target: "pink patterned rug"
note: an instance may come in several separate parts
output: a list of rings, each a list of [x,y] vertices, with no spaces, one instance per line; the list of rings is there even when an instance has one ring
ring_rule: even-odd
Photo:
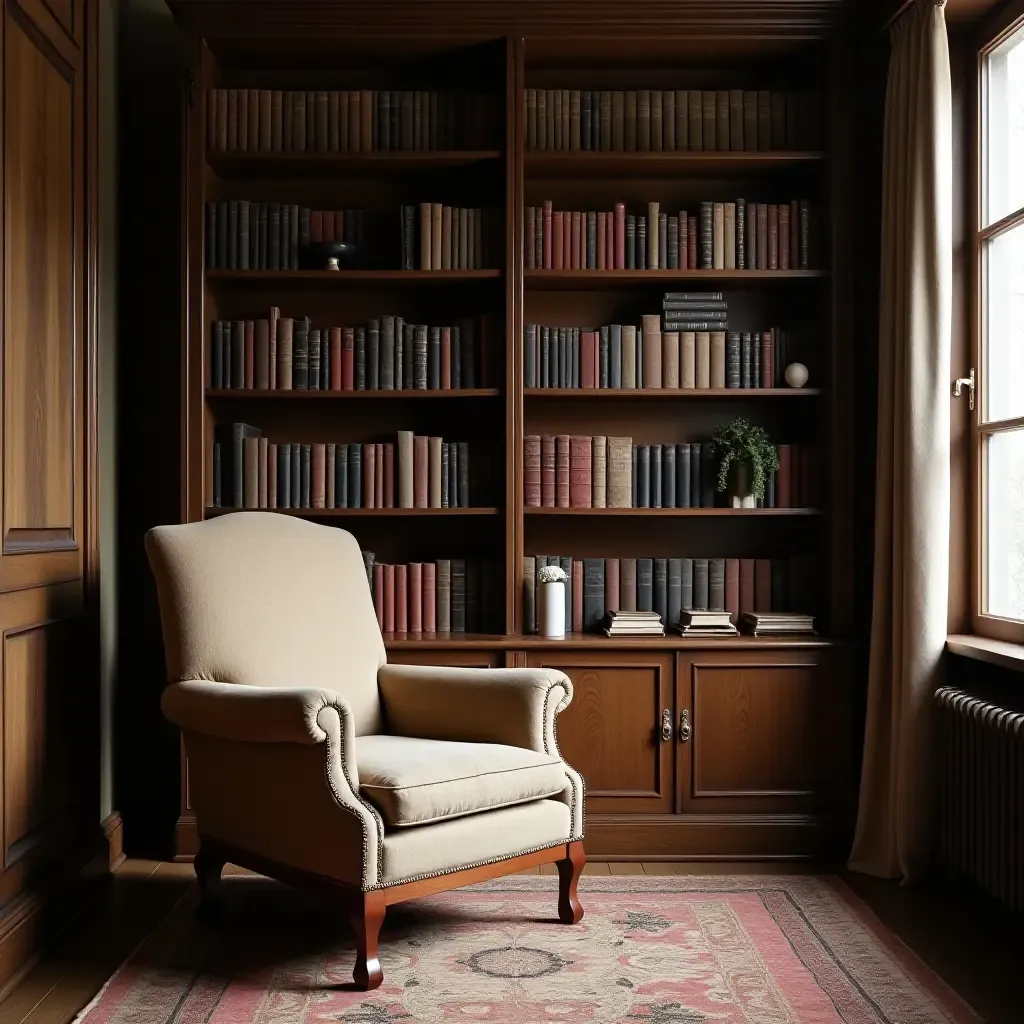
[[[977,1022],[970,1009],[873,918],[838,879],[807,876],[585,876],[579,885],[586,916],[578,927],[555,922],[556,877],[516,876],[390,909],[380,940],[384,985],[372,994],[350,991],[353,949],[347,926],[323,903],[258,878],[228,878],[229,921],[216,933],[193,923],[191,897],[181,903],[78,1018],[88,1024],[406,1024],[459,1021],[504,1024],[913,1024]]]

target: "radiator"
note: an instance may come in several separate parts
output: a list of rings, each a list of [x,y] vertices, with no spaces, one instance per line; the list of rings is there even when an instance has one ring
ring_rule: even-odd
[[[944,780],[942,796],[941,855],[946,870],[967,877],[1017,912],[1024,909],[1024,714],[990,702],[956,687],[941,687],[936,694],[944,743]]]

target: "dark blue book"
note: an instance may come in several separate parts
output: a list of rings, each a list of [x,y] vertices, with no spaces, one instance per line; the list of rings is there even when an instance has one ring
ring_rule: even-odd
[[[662,508],[662,445],[649,445],[650,452],[649,479],[649,496],[651,508]]]
[[[653,610],[657,612],[663,624],[669,625],[668,600],[668,560],[664,558],[654,558],[653,563]]]
[[[691,456],[689,443],[676,444],[676,495],[675,508],[691,508]]]
[[[292,507],[291,482],[291,445],[287,443],[280,443],[277,448],[278,467],[277,472],[277,507],[283,509]]]
[[[636,474],[637,480],[637,499],[634,507],[641,508],[650,508],[650,445],[637,445],[637,456]]]
[[[676,508],[676,446],[672,444],[662,445],[662,482],[661,495],[663,508]]]
[[[637,558],[637,611],[653,611],[653,572],[653,558]]]
[[[701,507],[701,480],[702,464],[701,443],[692,443],[689,445],[690,453],[690,507],[697,508]]]
[[[362,508],[362,446],[356,442],[348,445],[349,450],[348,467],[349,471],[348,504],[348,508]]]
[[[348,446],[347,444],[337,444],[335,455],[335,493],[334,498],[335,508],[347,508],[349,491]]]

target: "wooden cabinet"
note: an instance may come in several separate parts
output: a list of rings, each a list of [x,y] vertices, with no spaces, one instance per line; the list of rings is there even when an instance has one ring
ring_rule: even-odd
[[[504,665],[504,653],[499,650],[447,650],[443,649],[431,650],[389,650],[387,658],[389,664],[429,665],[442,666],[488,668],[500,667]]]
[[[674,765],[672,659],[671,654],[643,651],[590,652],[552,650],[527,654],[528,666],[559,668],[571,678],[575,690],[574,701],[558,718],[558,744],[565,759],[584,775],[587,788],[587,813],[666,813],[672,811]],[[662,737],[663,719],[669,726],[667,740]]]

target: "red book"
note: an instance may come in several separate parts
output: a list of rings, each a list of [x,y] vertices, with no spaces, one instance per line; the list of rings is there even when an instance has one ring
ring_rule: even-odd
[[[740,559],[739,574],[739,605],[740,613],[755,612],[755,560],[748,558]]]
[[[543,269],[552,269],[552,217],[553,213],[552,206],[552,201],[548,200],[543,202]]]
[[[607,613],[619,610],[620,592],[619,558],[605,558],[605,609]]]
[[[679,263],[679,269],[687,269],[690,265],[688,259],[688,219],[685,211],[681,211],[678,216]]]
[[[395,566],[391,564],[384,564],[384,620],[383,631],[389,633],[394,632],[395,628]]]
[[[583,563],[578,560],[573,560],[572,565],[572,630],[579,633],[583,631]]]
[[[408,626],[408,601],[407,568],[405,564],[395,565],[395,631],[402,633],[407,632]]]
[[[440,363],[441,389],[451,389],[451,327],[442,327],[440,331]]]
[[[384,507],[389,508],[395,507],[394,500],[395,483],[394,460],[395,445],[390,442],[383,445]]]
[[[599,270],[606,269],[607,235],[607,214],[602,211],[598,211],[596,216],[597,222],[596,268]]]
[[[375,508],[375,462],[376,446],[370,442],[362,445],[362,467],[363,471],[362,492],[362,508]]]
[[[761,378],[760,387],[765,388],[772,388],[774,383],[774,357],[773,330],[765,330],[761,336],[761,349],[760,358]]]
[[[570,507],[570,440],[569,435],[556,435],[555,440],[555,502],[558,507]]]
[[[564,249],[563,221],[564,216],[562,211],[554,211],[552,217],[552,223],[553,235],[552,246],[553,252],[552,265],[553,269],[559,270],[563,269]]]
[[[354,391],[354,328],[345,327],[342,331],[341,374],[341,386],[344,391]]]
[[[246,319],[244,330],[244,387],[251,390],[254,386],[255,352],[254,337],[254,321]]]
[[[579,211],[573,211],[571,219],[570,269],[580,269],[580,256],[579,256],[581,240],[581,216]]]
[[[778,204],[768,204],[767,209],[768,241],[768,269],[773,270],[779,269],[779,209]]]
[[[791,453],[791,445],[785,444],[777,446],[779,462],[779,468],[776,475],[775,494],[775,508],[792,508],[791,470],[792,466]]]
[[[425,633],[436,633],[436,563],[428,562],[422,565],[422,628]]]
[[[757,559],[755,566],[755,578],[754,611],[759,612],[771,612],[771,559]]]
[[[528,507],[540,507],[542,494],[541,483],[541,438],[537,435],[526,435],[524,439],[524,465],[523,469],[524,491],[524,505]]]
[[[384,507],[384,448],[382,443],[378,443],[373,446],[375,454],[374,459],[374,507],[379,508]]]
[[[592,506],[592,440],[591,436],[573,435],[570,440],[569,505],[574,508],[587,508]]]
[[[697,218],[693,215],[688,215],[687,246],[687,266],[692,269],[698,268],[697,255],[697,243],[698,239],[697,224]]]
[[[325,507],[326,482],[326,464],[325,455],[326,445],[322,443],[313,443],[311,447],[311,502],[314,509]]]
[[[570,212],[566,211],[563,216],[562,224],[563,244],[563,269],[570,269],[572,249],[571,248],[572,237],[571,228],[572,216]]]
[[[329,331],[330,390],[337,391],[342,389],[342,328],[332,327]]]
[[[598,382],[597,351],[595,344],[597,337],[597,333],[592,331],[582,331],[580,337],[580,388],[595,388]]]
[[[778,264],[780,270],[789,270],[791,266],[790,239],[790,206],[784,203],[778,206]]]
[[[735,558],[726,558],[725,563],[725,607],[729,612],[732,623],[737,624],[740,610],[740,560]]]
[[[422,619],[423,590],[422,585],[422,563],[414,562],[409,564],[408,571],[409,620],[408,625],[409,631],[415,633],[421,633],[423,628]]]
[[[554,436],[542,436],[540,440],[541,448],[541,473],[540,477],[541,489],[541,506],[546,507],[556,507],[556,446]]]
[[[625,269],[625,207],[623,203],[616,203],[614,210],[614,260],[613,265],[614,269]]]
[[[318,243],[324,241],[323,232],[323,212],[318,210],[310,210],[310,243]]]
[[[270,307],[269,322],[269,389],[277,389],[277,322],[280,316],[279,307]]]
[[[428,508],[428,487],[429,453],[427,436],[414,436],[413,441],[413,508]]]
[[[379,628],[384,631],[384,586],[383,573],[384,567],[382,563],[375,563],[373,575],[373,586],[374,606]]]
[[[799,252],[799,205],[797,199],[790,202],[789,219],[789,244],[791,264],[797,263],[797,255]]]

